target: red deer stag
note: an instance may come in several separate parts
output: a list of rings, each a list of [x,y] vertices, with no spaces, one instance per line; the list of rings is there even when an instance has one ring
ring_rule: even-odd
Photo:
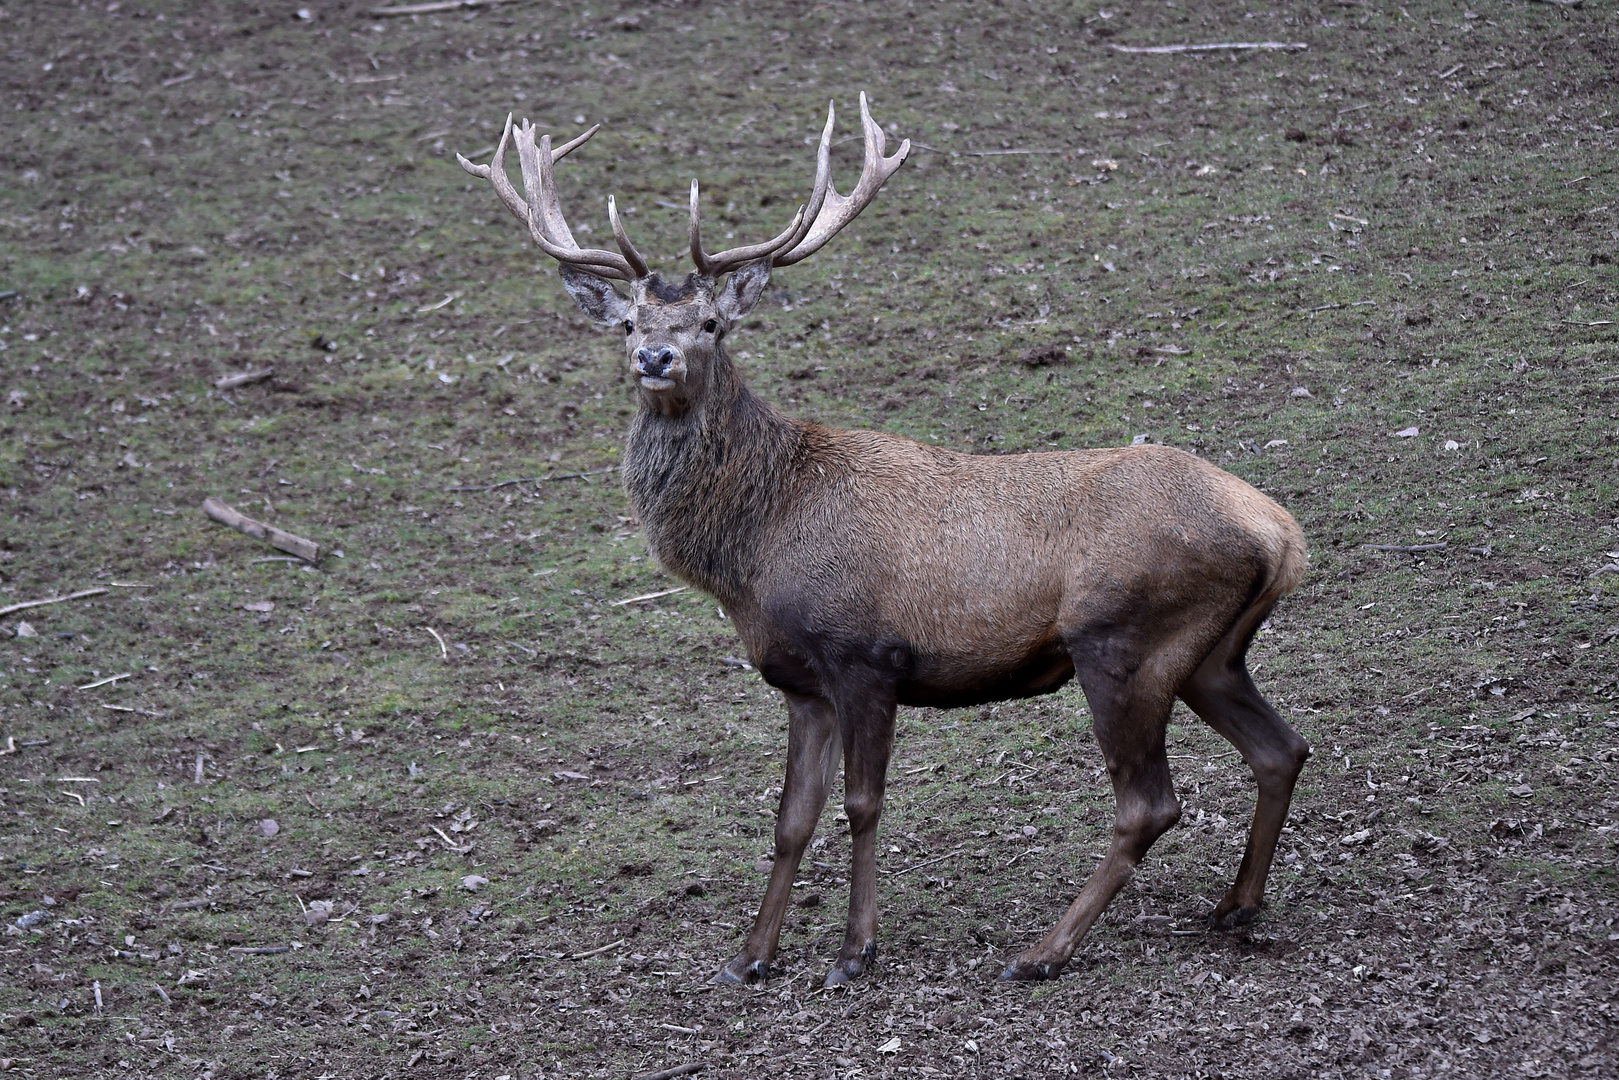
[[[1274,604],[1298,583],[1308,558],[1300,528],[1286,511],[1247,483],[1186,452],[1158,446],[996,456],[969,456],[885,433],[839,430],[787,417],[749,391],[725,350],[726,335],[760,298],[772,270],[811,256],[863,210],[910,151],[908,140],[891,157],[861,95],[864,167],[849,197],[830,185],[831,109],[821,138],[811,196],[783,232],[767,242],[709,254],[700,235],[697,183],[690,187],[690,249],[697,270],[673,284],[650,272],[606,200],[618,252],[579,248],[558,205],[553,164],[596,130],[554,150],[526,121],[514,130],[525,191],[516,191],[503,168],[511,118],[490,165],[461,165],[490,183],[545,253],[560,263],[564,285],[590,318],[622,328],[639,402],[623,464],[624,483],[660,566],[719,599],[762,677],[786,696],[789,756],[775,831],[775,858],[758,916],[739,954],[716,974],[720,982],[755,981],[770,970],[796,872],[842,758],[852,851],[846,937],[825,983],[834,986],[861,975],[873,960],[877,927],[875,844],[899,705],[965,706],[1053,692],[1077,675],[1117,798],[1113,842],[1085,886],[1046,936],[1010,960],[1004,979],[1054,979],[1153,842],[1180,817],[1165,751],[1166,724],[1176,695],[1239,750],[1258,780],[1257,806],[1240,870],[1212,918],[1227,927],[1255,916],[1307,745],[1260,695],[1245,666],[1247,646]]]

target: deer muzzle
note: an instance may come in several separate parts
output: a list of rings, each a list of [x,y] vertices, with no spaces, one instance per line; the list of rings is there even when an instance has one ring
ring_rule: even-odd
[[[655,344],[639,347],[634,354],[634,369],[646,389],[666,389],[676,383],[685,382],[686,366],[681,352],[672,346]]]

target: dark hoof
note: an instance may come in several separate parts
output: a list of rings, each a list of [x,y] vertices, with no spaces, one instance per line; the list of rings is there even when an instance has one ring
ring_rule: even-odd
[[[1016,958],[1000,973],[999,980],[1008,982],[1025,981],[1047,981],[1059,978],[1064,965],[1043,961],[1035,961]]]
[[[723,984],[737,984],[748,985],[763,981],[769,974],[769,963],[761,961],[749,961],[746,956],[739,956],[719,970],[713,978],[713,982]]]
[[[824,984],[824,988],[835,988],[864,975],[875,956],[875,943],[867,945],[856,957],[839,959],[827,975]]]
[[[1234,930],[1252,923],[1260,914],[1262,910],[1261,905],[1243,905],[1222,903],[1210,917],[1211,926],[1218,930],[1227,931]]]

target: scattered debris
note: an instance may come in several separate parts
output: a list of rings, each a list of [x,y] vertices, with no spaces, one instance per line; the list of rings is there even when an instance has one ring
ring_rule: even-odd
[[[43,909],[26,913],[15,920],[14,924],[19,930],[28,931],[49,922],[51,917],[49,912]]]

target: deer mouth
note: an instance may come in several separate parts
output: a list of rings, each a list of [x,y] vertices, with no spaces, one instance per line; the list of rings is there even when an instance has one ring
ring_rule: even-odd
[[[639,384],[643,389],[654,392],[659,392],[671,390],[677,386],[676,381],[669,378],[647,375],[642,375],[639,379]]]

